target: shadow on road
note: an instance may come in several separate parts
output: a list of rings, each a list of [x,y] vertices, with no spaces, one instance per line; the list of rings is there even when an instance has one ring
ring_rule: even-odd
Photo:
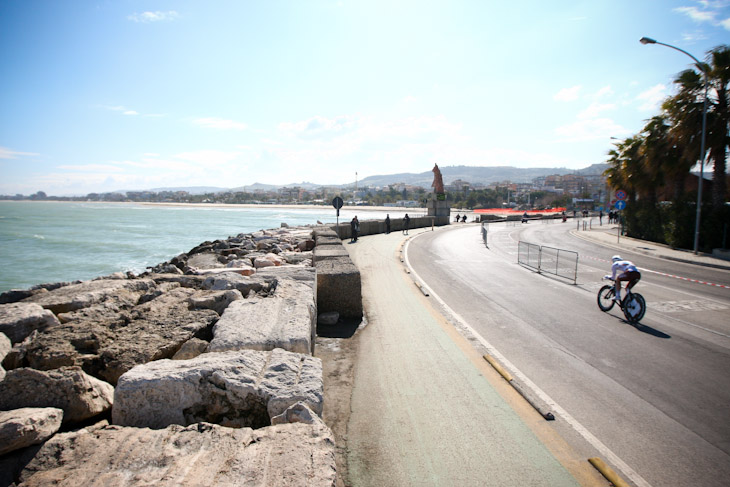
[[[659,338],[668,339],[673,337],[665,333],[655,329],[649,326],[638,323],[632,325],[639,331]]]

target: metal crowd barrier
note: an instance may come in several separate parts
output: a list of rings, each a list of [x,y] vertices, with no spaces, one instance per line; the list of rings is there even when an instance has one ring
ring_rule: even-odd
[[[577,252],[532,244],[527,242],[519,241],[518,250],[518,263],[527,267],[533,268],[539,273],[546,273],[553,274],[560,277],[573,280],[574,285],[577,283],[578,254]]]
[[[541,246],[522,241],[518,241],[518,263],[533,268],[538,272],[540,271],[540,247]]]

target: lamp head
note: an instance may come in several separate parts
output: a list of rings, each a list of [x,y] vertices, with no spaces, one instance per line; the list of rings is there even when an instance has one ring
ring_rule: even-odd
[[[651,38],[646,37],[642,37],[640,40],[640,43],[645,45],[648,44],[656,44],[657,42],[657,41]]]

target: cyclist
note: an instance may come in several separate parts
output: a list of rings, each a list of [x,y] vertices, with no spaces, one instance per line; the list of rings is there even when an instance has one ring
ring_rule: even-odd
[[[613,255],[612,260],[611,275],[605,275],[606,278],[614,280],[614,301],[619,302],[621,301],[621,282],[626,281],[628,282],[626,289],[630,289],[641,279],[641,275],[636,266],[630,261],[624,260],[618,255]]]

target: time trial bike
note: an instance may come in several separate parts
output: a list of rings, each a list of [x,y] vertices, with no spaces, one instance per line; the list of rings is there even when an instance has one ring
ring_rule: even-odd
[[[613,284],[603,286],[599,291],[597,297],[597,302],[598,306],[602,311],[607,312],[613,308],[614,304],[618,304],[622,310],[626,319],[629,323],[636,324],[644,317],[646,310],[646,304],[645,300],[641,294],[632,292],[630,288],[627,288],[623,299],[619,301],[614,301],[615,290]]]

